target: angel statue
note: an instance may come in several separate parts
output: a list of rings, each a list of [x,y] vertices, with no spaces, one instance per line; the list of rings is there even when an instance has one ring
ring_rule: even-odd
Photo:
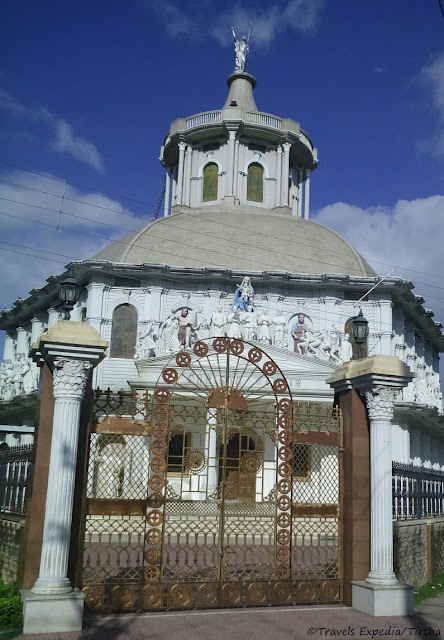
[[[249,27],[248,36],[244,36],[239,40],[237,38],[233,27],[231,27],[235,45],[235,73],[240,73],[245,72],[246,66],[246,61],[249,50],[249,40],[251,31],[252,23],[250,23]]]

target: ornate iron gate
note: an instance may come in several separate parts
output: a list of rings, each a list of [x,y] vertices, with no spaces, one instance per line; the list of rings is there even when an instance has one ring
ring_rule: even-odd
[[[278,366],[258,346],[227,338],[217,338],[212,341],[195,343],[192,351],[178,353],[163,371],[155,390],[128,394],[97,393],[90,447],[82,585],[88,607],[98,610],[149,610],[333,602],[341,600],[340,532],[339,528],[340,416],[329,407],[293,403],[288,385]]]

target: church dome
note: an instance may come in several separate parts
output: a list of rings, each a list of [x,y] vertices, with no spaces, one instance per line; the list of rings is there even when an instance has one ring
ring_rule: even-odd
[[[340,274],[359,277],[372,277],[376,274],[360,255],[339,235],[326,227],[305,219],[247,205],[229,206],[222,204],[190,209],[186,208],[176,209],[174,214],[152,222],[138,232],[132,233],[113,243],[95,255],[93,259],[128,264],[160,264],[172,267],[197,268],[213,267],[243,271],[247,273],[253,271],[282,272],[313,275],[330,274]]]

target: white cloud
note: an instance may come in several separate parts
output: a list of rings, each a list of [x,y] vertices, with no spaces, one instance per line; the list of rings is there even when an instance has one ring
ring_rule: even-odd
[[[49,148],[59,153],[64,153],[92,167],[102,173],[104,169],[104,164],[101,156],[96,146],[91,142],[79,136],[75,136],[72,126],[66,120],[56,117],[45,108],[32,109],[20,102],[17,98],[7,91],[0,89],[0,107],[7,111],[13,116],[27,120],[30,122],[41,122],[50,127],[52,133],[52,137],[49,141]]]
[[[148,220],[126,216],[131,212],[117,201],[98,193],[81,191],[67,185],[62,213],[58,215],[62,202],[63,182],[20,171],[0,173],[0,271],[3,275],[0,296],[0,309],[10,307],[18,297],[26,298],[30,289],[43,287],[51,274],[64,272],[64,265],[73,260],[90,258],[111,241],[119,238],[132,230],[139,230]],[[34,247],[41,251],[31,251],[28,247]],[[114,226],[104,226],[102,221]]]
[[[232,40],[229,26],[233,25],[240,36],[248,33],[249,23],[253,23],[251,40],[258,46],[265,46],[271,44],[278,35],[287,30],[305,32],[314,30],[318,25],[325,0],[276,0],[262,9],[257,8],[257,2],[231,3],[230,7],[221,11],[220,4],[214,0],[203,2],[189,2],[185,5],[169,0],[162,2],[158,0],[152,0],[146,5],[156,13],[163,23],[168,34],[173,37],[184,36],[191,38],[201,37],[203,33],[211,36],[223,46],[231,45]]]
[[[320,210],[315,217],[315,221],[335,230],[368,260],[377,273],[386,274],[396,265],[396,270],[392,275],[412,280],[416,287],[414,292],[423,295],[429,308],[436,309],[436,318],[444,323],[444,253],[442,249],[444,245],[444,226],[442,222],[444,207],[444,196],[436,195],[424,199],[400,200],[392,207],[381,206],[365,209],[339,202],[328,206]]]
[[[66,153],[76,159],[93,167],[99,172],[103,172],[103,161],[95,145],[83,138],[74,135],[72,126],[62,119],[57,119],[55,126],[55,138],[51,145],[58,153]]]
[[[427,152],[439,156],[444,155],[444,51],[421,69],[420,78],[431,93],[433,106],[435,107],[438,118],[438,130],[436,135],[433,140],[420,143],[420,151]]]

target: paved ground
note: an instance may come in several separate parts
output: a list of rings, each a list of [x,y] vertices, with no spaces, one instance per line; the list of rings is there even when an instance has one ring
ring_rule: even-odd
[[[84,630],[78,633],[28,635],[23,637],[18,633],[0,634],[0,640],[21,640],[133,640],[137,639],[168,640],[306,640],[310,637],[316,640],[335,637],[371,638],[405,637],[424,637],[431,638],[444,637],[444,594],[418,605],[416,615],[412,617],[375,618],[341,605],[304,607],[203,611],[171,612],[85,617]]]

